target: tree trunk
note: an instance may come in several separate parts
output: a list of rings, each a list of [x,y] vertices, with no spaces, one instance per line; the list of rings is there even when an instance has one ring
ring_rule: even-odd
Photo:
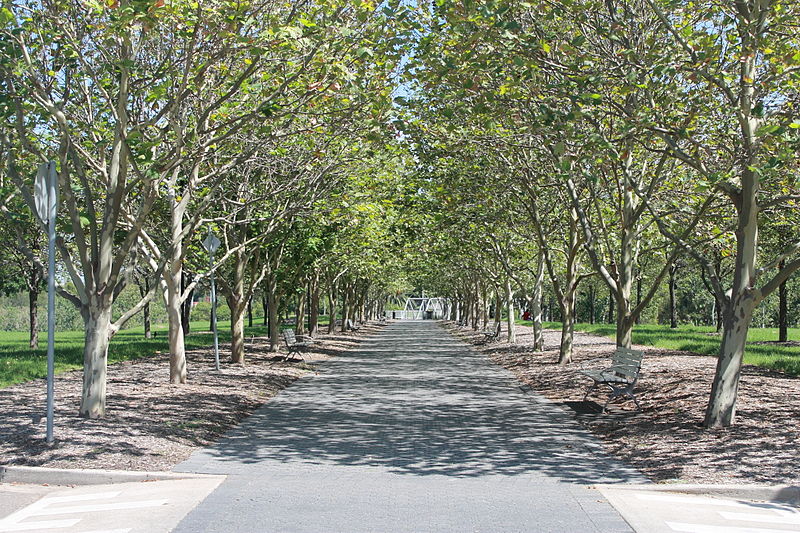
[[[232,277],[232,283],[230,283],[226,299],[230,310],[231,318],[231,362],[240,364],[244,364],[245,360],[244,337],[244,317],[247,307],[247,303],[245,293],[245,281],[247,266],[247,257],[244,249],[237,251],[234,255],[234,261]]]
[[[181,310],[181,325],[182,323],[184,337],[190,333],[190,321],[192,306],[194,289],[192,289],[182,303]],[[192,280],[192,274],[183,271],[181,293],[183,293]]]
[[[614,308],[616,303],[614,293],[610,289],[609,294],[608,303],[608,307],[606,321],[609,325],[614,323]]]
[[[263,318],[263,326],[268,326],[269,324],[268,307],[268,299],[267,297],[264,293],[261,297],[262,304]]]
[[[39,327],[38,322],[38,300],[41,289],[40,288],[40,281],[38,271],[34,268],[31,276],[29,288],[29,344],[30,348],[34,349],[38,348]]]
[[[93,306],[84,310],[85,327],[83,387],[79,412],[80,416],[92,419],[101,418],[105,415],[107,360],[111,319],[111,306],[103,308]]]
[[[536,351],[543,351],[544,347],[543,336],[542,311],[542,296],[545,272],[544,258],[540,252],[536,277],[535,279],[532,300],[532,312],[534,339],[534,344],[533,349]]]
[[[785,281],[779,285],[778,293],[779,299],[778,325],[779,329],[779,342],[787,342],[788,338],[788,315],[787,292],[787,282]],[[779,264],[779,270],[784,270],[785,266],[785,261],[781,260]]]
[[[574,292],[569,292],[561,302],[562,323],[561,338],[558,364],[563,366],[572,362],[573,355],[574,333],[574,329],[575,321],[574,317],[575,301],[575,296]]]
[[[274,274],[270,274],[266,282],[267,313],[268,319],[268,327],[270,342],[269,352],[276,352],[279,350],[281,330],[279,320],[278,306],[277,281]]]
[[[245,336],[244,331],[246,303],[238,301],[235,304],[230,306],[231,316],[231,359],[232,363],[245,364],[245,351],[244,340]]]
[[[143,321],[144,335],[145,339],[152,339],[151,323],[151,319],[150,304],[148,303],[143,306]]]
[[[162,276],[162,287],[165,286],[165,303],[168,321],[168,335],[170,366],[170,383],[181,384],[186,382],[187,374],[184,335],[182,320],[183,315],[182,310],[183,264],[182,260],[183,246],[181,236],[183,229],[183,218],[185,211],[185,204],[177,200],[173,193],[169,197],[171,209],[170,235],[173,247],[173,254]]]
[[[252,301],[252,297],[248,299],[247,306],[248,327],[252,328],[253,326],[253,318]]]
[[[350,299],[350,289],[347,284],[342,292],[342,308],[341,313],[342,317],[342,321],[340,329],[341,332],[347,332],[347,320],[349,315]]]
[[[331,334],[335,332],[336,324],[336,315],[337,311],[336,306],[337,300],[335,288],[329,288],[327,295],[328,303],[329,322],[328,327],[328,334]]]
[[[481,300],[482,301],[481,316],[482,329],[487,329],[489,325],[489,321],[490,317],[489,308],[491,303],[490,300],[491,296],[489,292],[484,288]]]
[[[368,301],[369,283],[364,288],[361,293],[361,297],[359,309],[359,321],[363,323],[367,321],[366,311],[367,299]]]
[[[616,340],[617,346],[630,349],[632,344],[632,332],[636,319],[629,314],[622,316],[622,319],[618,319],[616,325]]]
[[[758,237],[758,214],[757,195],[759,187],[758,178],[751,169],[756,163],[754,155],[747,162],[742,171],[740,200],[736,233],[737,245],[734,268],[734,276],[729,303],[724,311],[724,327],[721,345],[704,424],[708,428],[727,427],[735,423],[735,409],[742,362],[745,350],[747,335],[757,301],[755,292],[751,286],[752,280],[756,279],[756,256]],[[752,124],[748,123],[746,128],[754,128]],[[748,62],[755,61],[751,57]]]
[[[297,295],[298,301],[296,309],[295,330],[296,335],[305,335],[305,324],[306,302],[306,297],[305,292]]]
[[[753,306],[746,303],[743,306],[740,302],[729,312],[725,312],[723,335],[709,402],[706,412],[705,427],[729,427],[735,422],[735,408],[742,362],[745,350],[747,334],[752,317]]]
[[[320,309],[320,294],[319,275],[317,272],[311,282],[311,292],[309,330],[309,335],[316,336],[318,332],[318,325]]]
[[[678,268],[674,263],[669,269],[669,279],[668,283],[669,291],[669,303],[670,327],[674,329],[678,327],[677,319],[676,296],[676,275]]]
[[[515,319],[514,301],[511,281],[509,278],[506,282],[506,291],[507,313],[507,341],[512,344],[516,342]]]
[[[170,354],[170,383],[177,384],[185,383],[187,379],[187,368],[185,354],[185,349],[184,334],[182,324],[182,309],[179,291],[180,285],[176,286],[180,278],[178,273],[178,280],[173,276],[172,280],[166,283],[167,287],[166,309],[168,321],[168,338]]]
[[[145,339],[152,339],[151,324],[150,304],[148,303],[143,306],[143,321],[144,335]],[[143,299],[150,289],[149,279],[146,275],[143,280],[144,286],[138,284],[141,298],[142,297]]]
[[[642,282],[641,275],[639,275],[636,280],[637,302],[637,307],[641,304],[642,298]],[[635,324],[639,325],[641,317],[641,312],[636,317]]]
[[[595,321],[595,287],[592,283],[588,290],[588,296],[589,318],[589,323],[594,325]]]

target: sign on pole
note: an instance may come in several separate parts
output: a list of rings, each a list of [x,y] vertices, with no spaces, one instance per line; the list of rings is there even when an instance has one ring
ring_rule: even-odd
[[[56,222],[58,195],[58,187],[56,166],[54,161],[39,165],[34,185],[34,195],[36,211],[38,215],[47,228],[48,238],[48,317],[47,378],[46,429],[46,441],[50,443],[54,442],[54,344],[55,322],[55,258]]]
[[[209,230],[209,232],[207,236],[202,243],[204,247],[211,255],[215,254],[221,243],[220,239]]]

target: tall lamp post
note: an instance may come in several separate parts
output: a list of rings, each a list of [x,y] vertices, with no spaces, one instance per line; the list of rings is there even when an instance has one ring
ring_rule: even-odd
[[[54,443],[54,344],[55,322],[55,247],[56,233],[55,228],[58,198],[57,177],[55,162],[51,161],[39,166],[34,186],[35,205],[38,215],[47,226],[48,238],[48,334],[47,357],[47,389],[46,412],[46,443]]]
[[[215,368],[218,372],[220,369],[217,325],[216,306],[215,276],[214,278],[214,256],[221,243],[221,242],[212,231],[210,227],[208,234],[202,243],[204,247],[209,253],[211,274],[210,278],[211,290],[211,318],[214,343]]]

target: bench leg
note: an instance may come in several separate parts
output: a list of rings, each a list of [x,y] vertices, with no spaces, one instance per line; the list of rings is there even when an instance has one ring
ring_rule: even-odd
[[[595,381],[588,389],[582,401],[586,401],[590,395],[598,385],[598,381]]]
[[[610,401],[616,398],[624,396],[632,400],[636,404],[637,411],[641,411],[641,407],[637,399],[629,387],[614,387],[613,385],[609,384],[612,390],[602,409],[601,413],[605,412],[606,408]]]

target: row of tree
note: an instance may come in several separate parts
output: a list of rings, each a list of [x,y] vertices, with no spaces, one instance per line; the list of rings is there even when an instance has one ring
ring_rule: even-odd
[[[56,161],[60,199],[58,226],[59,294],[80,310],[85,326],[84,376],[80,415],[100,418],[105,412],[107,357],[110,338],[156,298],[163,298],[169,324],[170,382],[185,383],[187,376],[184,336],[187,330],[187,305],[195,288],[214,272],[231,315],[231,361],[244,363],[244,316],[257,287],[267,298],[273,349],[278,349],[278,300],[303,292],[315,318],[321,294],[327,293],[331,311],[341,299],[342,317],[362,315],[378,304],[381,282],[389,278],[393,260],[383,252],[389,226],[375,221],[390,219],[394,208],[387,171],[402,166],[402,157],[391,145],[391,94],[406,44],[408,10],[398,2],[385,2],[379,8],[367,2],[296,2],[213,0],[209,2],[129,0],[106,2],[70,0],[52,3],[7,3],[0,10],[0,141],[2,160],[0,211],[4,217],[2,247],[18,258],[34,303],[43,276],[40,221],[35,213],[33,179],[40,164]],[[200,244],[209,229],[219,235],[223,245],[212,266]],[[136,281],[144,288],[137,300],[120,309],[123,290]]]
[[[524,292],[540,331],[542,282],[548,277],[563,318],[560,364],[570,363],[578,286],[586,279],[600,279],[614,299],[618,346],[630,346],[633,326],[681,261],[697,264],[722,318],[722,343],[704,424],[712,428],[734,423],[736,398],[748,329],[758,304],[781,288],[799,268],[797,153],[800,146],[800,33],[800,4],[783,0],[673,2],[665,0],[577,0],[537,3],[496,1],[481,3],[438,1],[431,4],[410,70],[407,133],[413,141],[419,179],[427,183],[425,195],[436,215],[431,222],[442,234],[428,234],[428,250],[437,260],[442,275],[429,282],[458,301],[458,317],[476,323],[492,294],[510,304],[516,288]],[[513,312],[509,306],[509,340],[513,340]]]

